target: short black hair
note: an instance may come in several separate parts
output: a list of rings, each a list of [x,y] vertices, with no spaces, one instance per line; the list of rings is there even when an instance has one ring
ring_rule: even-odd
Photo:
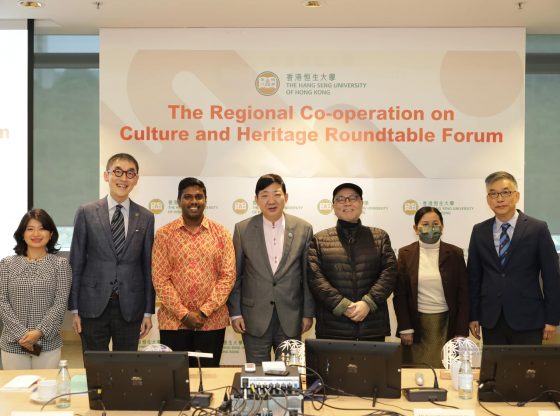
[[[486,177],[485,182],[486,186],[488,186],[493,183],[499,180],[503,180],[503,179],[511,181],[515,186],[516,190],[518,186],[518,185],[516,180],[514,176],[511,174],[505,171],[498,171],[492,173]]]
[[[202,181],[196,178],[192,177],[188,177],[183,179],[179,182],[178,189],[178,193],[177,200],[181,199],[182,192],[187,188],[192,186],[196,186],[201,188],[203,191],[205,198],[207,197],[206,187]]]
[[[24,239],[24,232],[30,220],[34,219],[40,222],[45,230],[52,232],[51,238],[47,244],[47,252],[51,254],[56,254],[60,249],[56,247],[59,235],[55,224],[53,220],[45,210],[38,208],[29,211],[23,216],[18,227],[13,236],[16,241],[16,245],[13,249],[17,255],[27,255],[27,244]]]
[[[106,171],[109,171],[113,163],[117,160],[127,160],[134,164],[136,168],[136,172],[138,175],[139,171],[139,165],[136,159],[131,155],[127,153],[117,153],[109,158],[107,162],[106,169]]]
[[[271,185],[275,183],[281,185],[282,190],[285,195],[286,193],[286,187],[284,182],[281,176],[275,174],[269,173],[271,174],[266,174],[261,176],[257,181],[255,189],[255,195],[258,196],[259,192]]]
[[[418,226],[421,220],[424,215],[430,212],[433,212],[437,214],[439,218],[442,225],[444,224],[442,213],[437,208],[429,206],[424,206],[416,211],[414,218],[415,225],[417,225]]]
[[[362,188],[357,185],[353,183],[344,183],[335,187],[333,191],[333,203],[335,197],[338,192],[342,189],[348,188],[354,190],[359,196],[361,200],[363,196],[363,193]]]

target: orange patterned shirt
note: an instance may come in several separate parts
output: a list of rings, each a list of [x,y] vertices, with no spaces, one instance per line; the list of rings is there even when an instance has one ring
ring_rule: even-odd
[[[152,266],[153,285],[161,303],[158,313],[159,328],[165,330],[187,329],[180,321],[190,311],[201,310],[208,318],[204,325],[200,330],[204,331],[222,329],[229,325],[229,316],[226,302],[235,282],[235,255],[231,235],[225,227],[204,217],[198,230],[193,233],[184,226],[183,218],[181,217],[162,227],[157,231],[153,247]]]

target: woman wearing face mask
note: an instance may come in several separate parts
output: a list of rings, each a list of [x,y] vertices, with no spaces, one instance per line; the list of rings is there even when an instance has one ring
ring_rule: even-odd
[[[443,345],[450,339],[457,336],[468,337],[468,279],[463,251],[461,248],[444,242],[440,239],[443,229],[443,219],[440,211],[433,207],[423,207],[416,212],[414,219],[415,223],[413,227],[420,240],[400,249],[398,256],[398,272],[397,287],[394,293],[394,305],[398,323],[397,332],[403,345],[410,346],[410,359],[413,364],[426,363],[438,368],[442,368],[441,353]]]

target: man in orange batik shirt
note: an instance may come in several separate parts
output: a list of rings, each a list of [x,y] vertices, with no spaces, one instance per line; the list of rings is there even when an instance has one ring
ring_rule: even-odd
[[[225,227],[208,219],[204,214],[207,196],[204,183],[198,179],[189,177],[180,181],[178,188],[178,203],[182,211],[182,216],[157,230],[153,248],[152,273],[154,287],[161,304],[158,314],[161,342],[175,351],[197,351],[213,353],[214,359],[202,359],[202,365],[208,367],[219,367],[226,327],[229,323],[228,309],[225,304],[235,282],[235,257],[231,235]]]

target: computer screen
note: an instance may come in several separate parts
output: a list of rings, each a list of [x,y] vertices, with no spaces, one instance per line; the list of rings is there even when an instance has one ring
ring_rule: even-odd
[[[328,394],[341,394],[332,387],[342,390],[346,393],[363,397],[390,398],[399,398],[401,393],[401,353],[400,344],[380,342],[315,339],[307,339],[305,344],[306,360],[306,366],[316,371],[323,379]],[[319,377],[308,370],[306,374],[307,380],[307,386],[311,386]]]
[[[101,393],[89,391],[89,403],[91,409],[100,410],[104,408],[108,410],[177,410],[188,409],[190,397],[188,354],[179,352],[120,351],[116,352],[104,351],[85,351],[84,358],[88,389],[100,389]]]
[[[502,401],[507,402],[546,401],[560,401],[560,349],[559,345],[515,345],[509,346],[491,345],[483,346],[478,396],[480,401],[493,402]],[[557,391],[548,395],[546,391]]]

